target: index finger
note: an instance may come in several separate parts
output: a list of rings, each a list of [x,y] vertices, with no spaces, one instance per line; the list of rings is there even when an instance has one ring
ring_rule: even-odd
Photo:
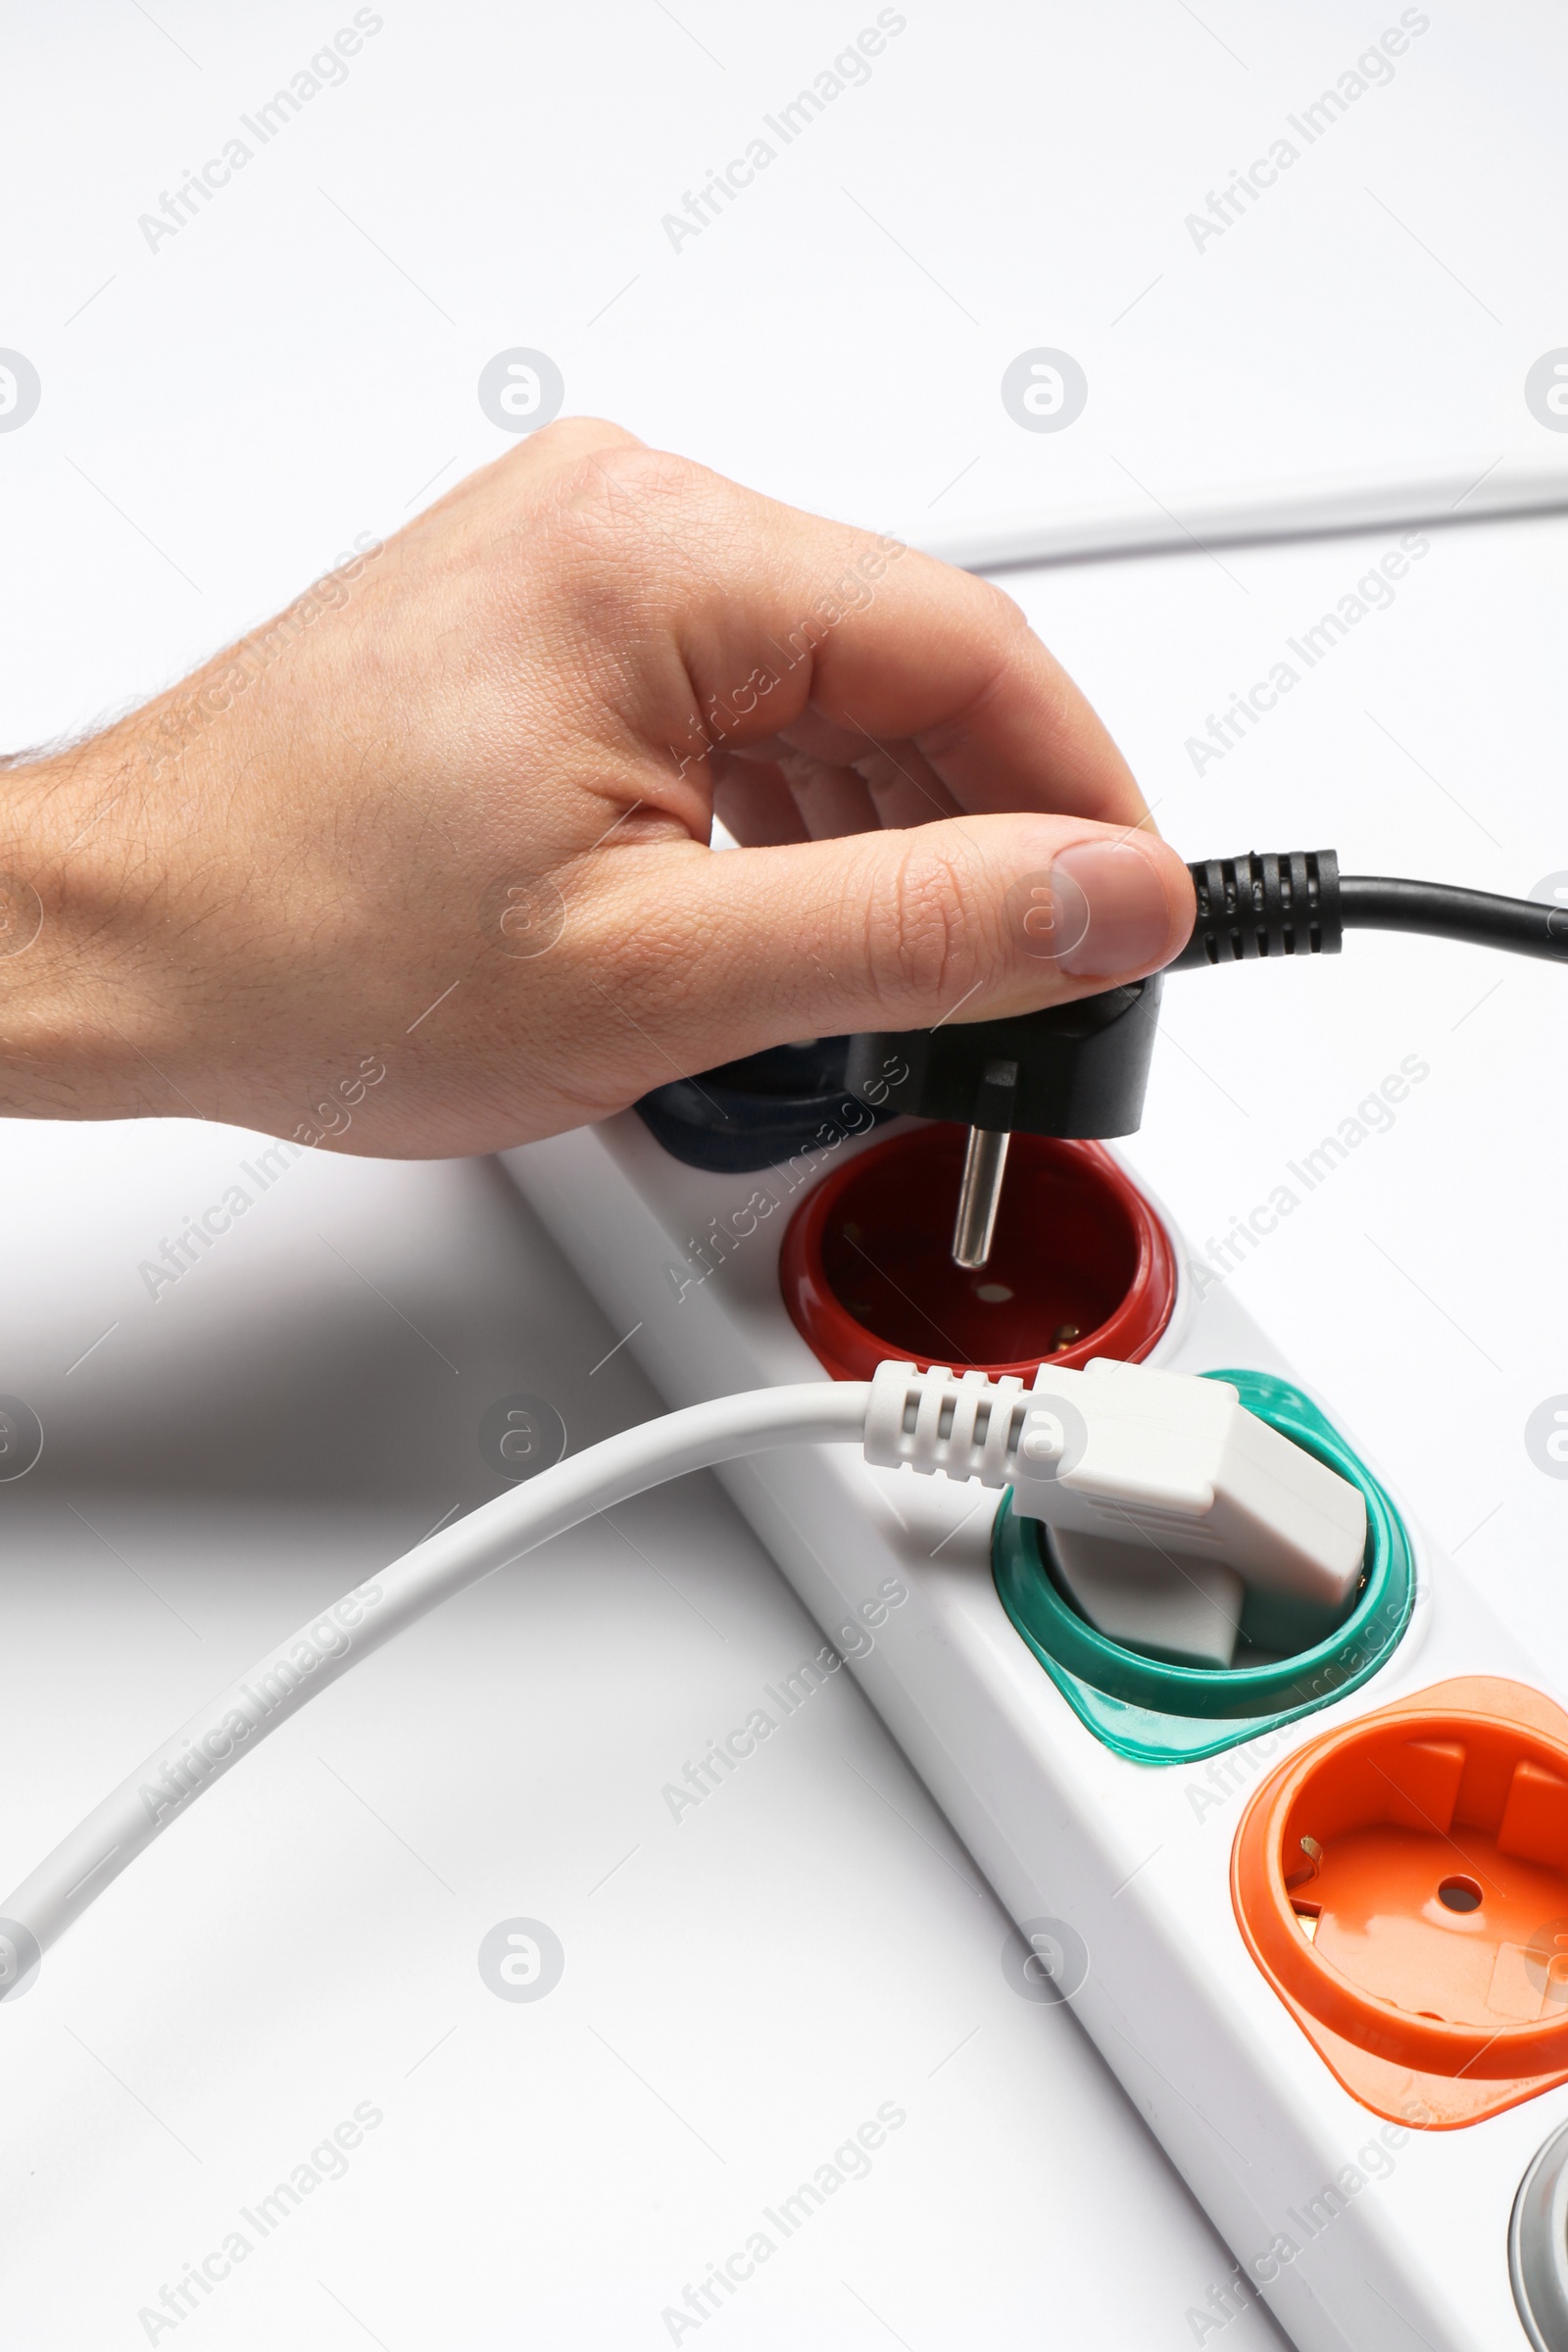
[[[691,466],[639,451],[609,453],[600,461],[618,476],[657,467],[661,495],[630,499],[619,515],[623,533],[643,541],[686,680],[698,690],[701,721],[715,749],[741,750],[781,738],[845,766],[866,752],[866,738],[913,742],[961,808],[977,811],[1051,810],[1132,827],[1148,819],[1144,798],[1106,728],[1010,599],[992,584],[884,537],[806,514]]]

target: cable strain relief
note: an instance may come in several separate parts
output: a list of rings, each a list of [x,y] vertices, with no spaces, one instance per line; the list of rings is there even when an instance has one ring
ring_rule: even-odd
[[[997,1490],[1008,1484],[1016,1470],[1017,1446],[1030,1402],[1020,1378],[1008,1374],[994,1382],[975,1368],[958,1375],[937,1364],[922,1373],[910,1362],[883,1361],[874,1372],[865,1419],[863,1448],[866,1461],[876,1466],[897,1469],[906,1466],[925,1476],[940,1472],[957,1481],[975,1480]]]
[[[1339,953],[1343,938],[1339,863],[1334,850],[1256,855],[1189,863],[1197,901],[1197,918],[1190,940],[1168,967],[1171,971],[1268,957]]]

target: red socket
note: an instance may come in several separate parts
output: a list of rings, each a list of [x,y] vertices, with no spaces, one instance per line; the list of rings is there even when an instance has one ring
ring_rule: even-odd
[[[967,1138],[961,1127],[934,1122],[896,1136],[836,1167],[802,1204],[786,1232],[781,1257],[781,1284],[791,1318],[833,1377],[863,1381],[887,1358],[1032,1377],[1043,1360],[1077,1368],[1098,1354],[1138,1362],[1150,1353],[1170,1320],[1178,1286],[1171,1241],[1148,1203],[1100,1144],[1013,1135],[990,1261],[978,1272],[956,1268],[949,1252]]]

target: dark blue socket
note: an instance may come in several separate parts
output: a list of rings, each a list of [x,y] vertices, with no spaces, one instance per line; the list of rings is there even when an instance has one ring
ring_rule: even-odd
[[[865,1132],[868,1108],[874,1121],[894,1114],[892,1104],[878,1109],[851,1095],[845,1081],[850,1040],[842,1036],[778,1047],[660,1087],[641,1099],[634,1107],[661,1145],[683,1163],[716,1172],[745,1172],[772,1165],[822,1140],[820,1129],[829,1122],[839,1131]]]

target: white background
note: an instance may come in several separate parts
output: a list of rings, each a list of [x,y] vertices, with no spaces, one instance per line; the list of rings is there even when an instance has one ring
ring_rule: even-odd
[[[1562,456],[1522,403],[1526,368],[1561,342],[1560,11],[1437,6],[1405,56],[1246,219],[1199,252],[1184,220],[1399,17],[1392,6],[910,7],[865,86],[850,90],[704,235],[673,251],[661,219],[844,48],[876,10],[404,8],[197,220],[151,251],[137,223],[353,14],[103,4],[8,14],[0,164],[10,229],[0,333],[43,377],[38,415],[0,442],[0,742],[40,742],[142,698],[506,444],[473,396],[480,367],[512,345],[553,354],[568,399],[786,498],[924,537],[993,514],[1328,472]],[[698,2333],[715,2345],[1177,2347],[1228,2260],[1064,2011],[1016,1999],[1000,1966],[1005,1923],[845,1676],[700,1814],[672,1824],[660,1789],[811,1645],[802,1612],[717,1493],[697,1482],[625,1509],[467,1597],[355,1677],[215,1793],[97,1906],[4,2020],[0,2330],[2,2352],[147,2342],[138,2317],[363,2100],[385,2119],[330,2180],[167,2335],[217,2346],[661,2345],[661,2313],[886,2100],[907,2113],[874,2163]],[[10,1886],[151,1743],[287,1627],[497,1483],[474,1439],[485,1406],[516,1389],[552,1396],[576,1446],[656,1406],[615,1343],[494,1167],[304,1159],[175,1291],[150,1301],[136,1264],[233,1179],[243,1135],[176,1124],[4,1131],[0,1382],[42,1415],[45,1458],[0,1497],[0,1882]],[[1525,1417],[1568,1383],[1562,1341],[1560,974],[1439,946],[1357,938],[1339,964],[1174,979],[1138,1161],[1202,1251],[1410,1054],[1431,1076],[1229,1279],[1524,1634],[1561,1689],[1565,1488],[1526,1457]],[[1013,575],[1007,583],[1105,713],[1184,853],[1335,843],[1349,870],[1415,872],[1519,891],[1568,864],[1559,710],[1568,524],[1452,528],[1243,746],[1197,774],[1186,742],[1348,590],[1396,536]],[[1006,362],[1037,344],[1076,353],[1092,397],[1068,433],[1023,434],[997,396]],[[498,2002],[474,1966],[483,1933],[518,1914],[555,1927],[567,1968],[546,2002]]]

